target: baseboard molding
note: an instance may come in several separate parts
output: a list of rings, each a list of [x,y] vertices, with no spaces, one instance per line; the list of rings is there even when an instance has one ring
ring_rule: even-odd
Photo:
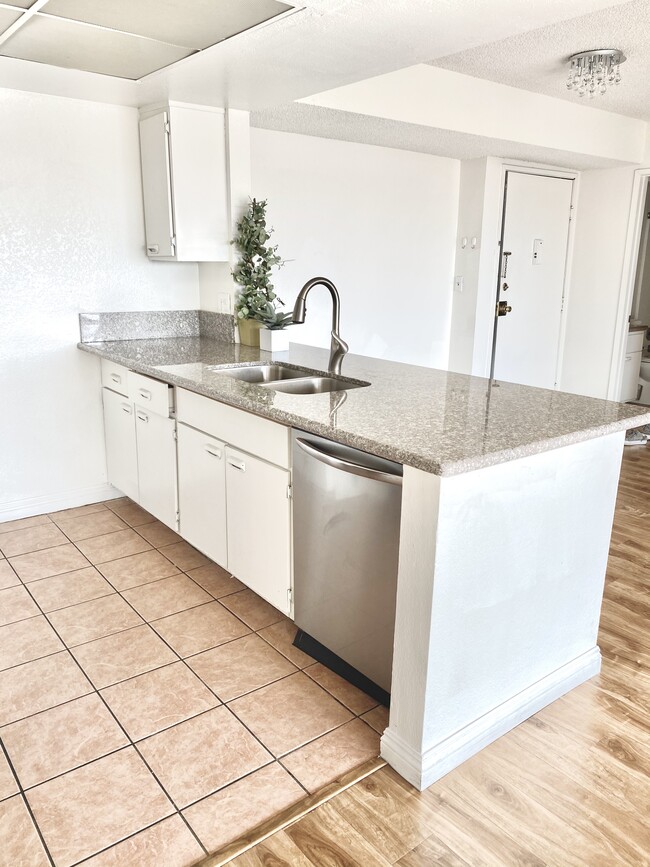
[[[544,707],[600,672],[601,656],[598,646],[594,648],[561,667],[424,752],[420,754],[388,727],[381,740],[381,757],[414,786],[420,790],[428,787],[495,740]]]
[[[0,502],[0,523],[4,522],[90,504],[123,496],[123,494],[109,484],[104,484],[65,491],[60,493],[12,501]]]

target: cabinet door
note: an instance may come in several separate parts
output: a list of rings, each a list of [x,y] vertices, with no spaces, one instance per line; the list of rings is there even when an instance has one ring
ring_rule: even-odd
[[[139,488],[139,504],[163,523],[175,530],[177,529],[177,473],[176,462],[175,421],[136,407],[136,434]]]
[[[291,560],[290,514],[289,484],[290,476],[288,471],[227,447],[226,456],[227,521],[228,539],[228,568],[236,577],[282,612],[290,614]]]
[[[226,449],[223,443],[201,432],[179,423],[178,428],[178,477],[180,532],[183,538],[224,568],[228,566],[226,520]]]
[[[642,351],[628,353],[625,357],[621,395],[621,401],[630,401],[637,400],[639,386],[640,370],[642,358]]]
[[[136,446],[135,413],[133,404],[122,396],[106,388],[102,388],[105,438],[108,481],[124,494],[137,502],[139,498]]]
[[[169,258],[174,256],[174,229],[172,204],[168,116],[166,112],[162,112],[140,121],[140,140],[146,243],[147,254],[151,257],[165,257]]]

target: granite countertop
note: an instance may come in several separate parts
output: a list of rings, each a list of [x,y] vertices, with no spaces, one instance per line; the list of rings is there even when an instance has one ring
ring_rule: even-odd
[[[80,343],[79,348],[153,377],[277,421],[439,475],[458,474],[650,423],[650,408],[617,403],[502,382],[492,383],[487,379],[349,354],[343,361],[342,375],[370,382],[371,386],[330,394],[294,395],[239,381],[221,374],[212,368],[272,360],[326,371],[330,352],[293,343],[289,352],[276,354],[204,337],[181,337]]]

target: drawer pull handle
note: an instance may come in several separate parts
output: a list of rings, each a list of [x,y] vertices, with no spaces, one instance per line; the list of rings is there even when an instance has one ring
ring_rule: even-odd
[[[132,414],[132,409],[130,405],[126,404],[122,404],[122,410],[129,415]]]
[[[158,255],[159,253],[159,245],[155,244],[157,245],[151,245],[147,246],[147,252],[152,255]]]
[[[141,421],[147,423],[148,423],[149,418],[145,413],[139,412],[137,414],[137,418]]]
[[[121,383],[122,378],[119,374],[112,373],[111,376],[112,381],[118,384]]]
[[[143,388],[139,388],[139,393],[142,398],[147,400],[151,400],[152,396],[151,391],[147,389]]]
[[[228,458],[228,462],[230,466],[241,471],[245,471],[245,461],[236,460],[232,458]]]
[[[206,445],[205,450],[208,454],[217,458],[220,459],[222,458],[222,451],[213,447]]]

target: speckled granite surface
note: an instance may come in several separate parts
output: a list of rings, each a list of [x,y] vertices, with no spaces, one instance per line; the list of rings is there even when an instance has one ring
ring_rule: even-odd
[[[225,314],[198,310],[182,310],[180,311],[138,311],[83,313],[79,314],[81,342],[88,342],[141,339],[148,338],[204,337],[221,341],[234,342],[234,316]]]
[[[116,341],[78,344],[81,349],[112,360],[134,370],[255,413],[438,475],[453,475],[538,453],[650,422],[650,409],[506,383],[492,384],[486,379],[348,354],[343,363],[342,375],[371,382],[371,386],[334,394],[292,395],[225,377],[212,367],[273,360],[323,371],[327,369],[328,351],[292,344],[289,352],[275,354],[205,338],[177,338]]]

